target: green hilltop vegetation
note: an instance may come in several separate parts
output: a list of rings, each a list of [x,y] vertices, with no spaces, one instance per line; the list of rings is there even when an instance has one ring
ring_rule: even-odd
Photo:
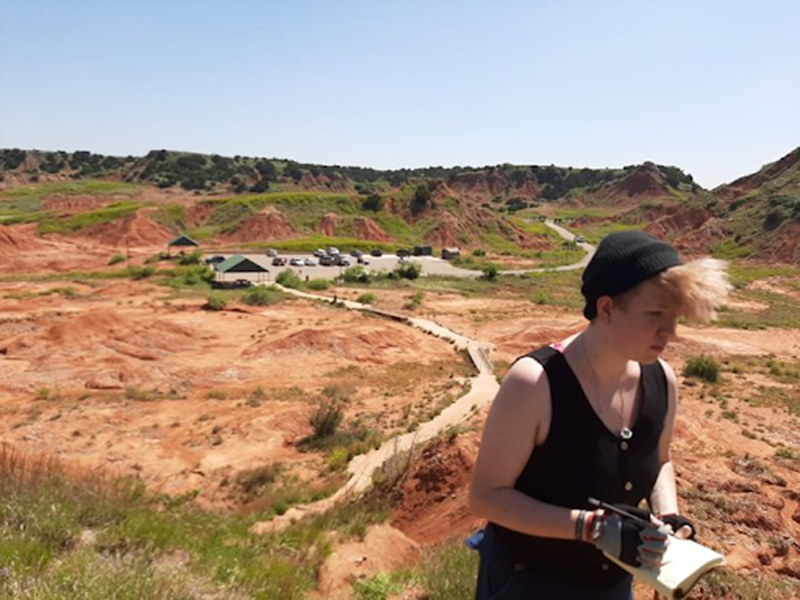
[[[359,194],[382,193],[419,180],[451,180],[460,176],[481,175],[508,181],[509,193],[527,183],[535,183],[541,187],[541,199],[554,200],[582,190],[592,190],[603,184],[623,178],[638,167],[631,165],[618,169],[597,169],[548,166],[524,166],[505,164],[477,168],[464,166],[388,170],[336,165],[329,166],[301,163],[289,160],[238,156],[228,157],[162,150],[153,150],[143,157],[110,157],[85,151],[69,153],[62,151],[51,152],[4,149],[0,151],[0,172],[24,172],[34,182],[47,174],[63,174],[73,179],[119,177],[123,182],[152,184],[162,188],[178,186],[188,191],[213,192],[225,188],[237,194],[263,192],[302,181],[305,177],[318,182],[320,187],[335,187],[340,182]],[[675,166],[657,166],[668,185],[676,189],[698,190],[691,177]]]
[[[718,224],[702,249],[727,258],[754,256],[791,262],[793,228],[800,220],[800,148],[756,173],[714,190],[703,190],[681,168],[650,163],[603,169],[562,167],[551,165],[438,166],[413,169],[380,170],[365,167],[308,164],[280,158],[208,155],[155,149],[142,157],[111,157],[84,151],[75,152],[2,149],[0,153],[0,224],[39,223],[39,233],[74,232],[91,225],[119,219],[140,208],[154,205],[151,218],[173,232],[184,231],[205,243],[234,234],[248,219],[271,206],[277,210],[296,233],[289,239],[270,243],[279,248],[303,250],[322,245],[395,248],[434,240],[448,213],[457,222],[456,241],[459,246],[522,256],[536,255],[521,245],[518,232],[534,233],[528,225],[541,215],[577,219],[590,242],[613,230],[648,226],[660,217],[694,211],[692,219],[657,233],[677,239],[714,217]],[[110,202],[65,219],[53,208],[43,208],[44,197],[103,196]],[[356,235],[355,220],[369,218],[393,240],[389,243],[368,242]],[[335,214],[335,234],[327,237],[318,233],[321,218]],[[173,193],[175,200],[143,200],[151,186]],[[187,212],[191,204],[205,211],[200,218],[189,219]],[[547,236],[551,252],[561,252],[560,240]],[[789,248],[775,246],[789,236]]]

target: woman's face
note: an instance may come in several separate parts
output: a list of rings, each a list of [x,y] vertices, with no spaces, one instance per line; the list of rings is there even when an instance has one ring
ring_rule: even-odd
[[[673,291],[656,277],[645,281],[629,293],[613,302],[610,322],[614,329],[614,345],[627,355],[629,359],[648,364],[656,361],[670,341],[676,340],[676,325],[680,313],[678,301]]]

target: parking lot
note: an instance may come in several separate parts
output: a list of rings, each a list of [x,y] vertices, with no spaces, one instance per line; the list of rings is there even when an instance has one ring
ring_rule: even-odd
[[[238,253],[268,270],[268,273],[229,273],[222,276],[223,280],[246,279],[255,282],[273,282],[278,274],[285,269],[292,269],[302,277],[310,279],[332,279],[341,275],[347,267],[341,266],[290,266],[289,261],[293,258],[298,258],[302,260],[313,258],[318,261],[311,253],[303,253],[279,254],[280,258],[285,258],[287,264],[283,266],[272,266],[273,258],[263,253]],[[481,272],[459,268],[440,258],[425,256],[417,257],[413,256],[408,258],[412,263],[419,263],[422,267],[422,275],[435,275],[465,277],[480,277]],[[358,265],[356,258],[345,254],[350,261],[351,266],[361,266],[368,272],[390,271],[401,265],[399,256],[391,254],[385,254],[380,257],[365,255],[364,259],[368,264]],[[229,257],[235,255],[231,253],[208,253],[203,257],[220,256]]]

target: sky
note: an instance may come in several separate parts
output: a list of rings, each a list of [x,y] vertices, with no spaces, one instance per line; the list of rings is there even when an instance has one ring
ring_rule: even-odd
[[[114,155],[142,155],[153,149],[293,159],[300,162],[391,168],[435,166],[478,166],[510,163],[602,168],[652,162],[680,167],[707,189],[736,179],[782,157],[800,144],[800,1],[674,0],[669,2],[646,0],[371,1],[117,0],[0,0],[0,148],[83,151]]]

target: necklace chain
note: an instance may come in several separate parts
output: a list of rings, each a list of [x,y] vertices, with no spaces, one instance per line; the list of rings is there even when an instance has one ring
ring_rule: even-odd
[[[583,357],[589,368],[592,378],[592,388],[594,393],[596,406],[597,404],[601,418],[605,413],[604,405],[601,400],[598,388],[599,384],[599,378],[586,349],[584,335],[581,333],[580,341]],[[625,421],[626,399],[624,393],[621,395],[620,428],[619,434],[622,439],[627,440],[633,436],[632,430],[625,425]],[[610,399],[608,405],[609,409],[613,405],[613,401],[619,392],[619,388],[617,387]]]

